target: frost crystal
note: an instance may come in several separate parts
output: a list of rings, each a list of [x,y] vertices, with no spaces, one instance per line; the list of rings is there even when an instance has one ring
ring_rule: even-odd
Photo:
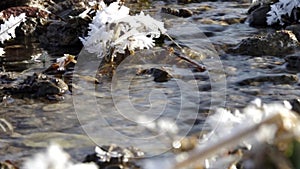
[[[15,16],[11,15],[8,20],[5,20],[4,24],[1,24],[0,36],[0,40],[2,44],[5,40],[8,40],[12,38],[15,38],[15,30],[20,24],[26,20],[25,17],[26,19],[25,13],[23,13],[18,16],[14,17]]]
[[[157,21],[150,16],[146,15],[142,12],[138,15],[132,16],[129,15],[129,8],[121,5],[117,2],[112,3],[107,7],[102,1],[101,6],[102,10],[98,11],[92,22],[89,26],[90,30],[87,37],[81,39],[84,45],[88,52],[97,54],[97,56],[101,58],[109,54],[114,55],[115,52],[124,53],[126,49],[132,51],[136,49],[152,48],[155,44],[153,38],[158,38],[161,34],[166,32],[162,22]],[[109,52],[114,51],[113,54]]]
[[[271,11],[268,12],[267,20],[267,24],[270,25],[274,24],[279,22],[280,25],[284,25],[284,21],[283,21],[282,17],[286,15],[289,17],[292,17],[292,14],[293,10],[299,7],[300,7],[300,1],[298,0],[278,0],[280,1],[272,5],[271,6]]]

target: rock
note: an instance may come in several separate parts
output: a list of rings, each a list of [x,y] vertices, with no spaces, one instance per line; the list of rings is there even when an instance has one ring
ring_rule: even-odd
[[[189,17],[193,15],[193,12],[191,10],[182,8],[180,9],[171,8],[167,7],[163,7],[161,10],[162,13],[165,13],[173,15],[180,17],[185,17],[183,18]]]
[[[157,82],[166,82],[170,80],[172,76],[167,72],[163,70],[155,68],[151,68],[149,69],[139,70],[137,73],[137,75],[146,75],[144,74],[152,75],[154,77],[154,81]]]
[[[260,26],[264,26],[262,27],[268,26],[266,20],[267,22],[267,14],[270,10],[271,9],[269,5],[264,5],[259,7],[254,10],[248,15],[246,23],[247,22],[248,22],[250,26],[258,27]]]
[[[22,6],[28,3],[30,0],[1,0],[0,3],[0,11],[1,11],[8,8],[18,6]]]
[[[299,42],[300,38],[300,24],[296,24],[292,25],[288,26],[287,25],[286,30],[289,30],[293,32],[298,40]]]
[[[99,167],[99,168],[110,169],[120,168],[121,169],[136,169],[141,168],[135,163],[134,159],[136,158],[140,158],[144,156],[144,152],[143,152],[136,148],[132,147],[123,148],[112,144],[112,145],[108,146],[104,146],[98,147],[94,150],[97,152],[86,156],[84,163],[92,162],[96,163]]]
[[[290,102],[292,106],[292,110],[298,113],[299,115],[300,113],[300,99],[298,98],[296,99],[291,100],[288,102]]]
[[[82,45],[78,37],[83,37],[87,30],[88,26],[88,22],[83,19],[79,18],[75,18],[72,20],[67,21],[69,22],[61,21],[54,21],[48,25],[46,31],[39,37],[39,41],[40,41],[42,47],[47,48],[51,46],[53,47],[74,46],[82,46]]]
[[[51,96],[52,95],[61,95],[67,92],[68,90],[68,86],[63,80],[41,74],[36,74],[36,73],[31,76],[29,76],[23,81],[19,83],[11,85],[8,85],[2,89],[6,93],[14,96],[23,98],[24,97],[34,98]]]
[[[177,3],[180,4],[184,4],[195,3],[210,2],[214,2],[218,0],[178,0]]]
[[[276,75],[267,75],[252,77],[241,80],[238,83],[237,81],[238,85],[245,86],[243,85],[257,86],[263,83],[271,83],[276,85],[277,84],[293,84],[298,82],[298,80],[299,80],[297,75],[285,74],[278,74]]]
[[[16,75],[12,72],[2,72],[1,70],[0,75],[0,83],[1,85],[5,84],[9,84],[16,80],[17,80],[16,77]]]
[[[294,23],[299,23],[300,13],[300,12],[299,8],[293,8],[290,14],[287,13],[287,10],[285,14],[284,14],[281,9],[284,5],[282,4],[286,2],[280,1],[282,3],[278,5],[280,9],[276,9],[276,8],[272,10],[271,5],[272,5],[279,2],[279,0],[255,0],[251,5],[248,11],[248,22],[250,26],[259,27],[261,26],[266,27],[266,26],[279,27],[290,25]],[[277,23],[276,21],[270,25],[267,24],[267,17],[271,14],[266,14],[271,11],[276,11],[272,14],[276,15],[280,15],[278,17],[282,21],[277,20]],[[288,8],[291,8],[292,4],[291,2],[288,6]]]
[[[12,162],[13,161],[6,160],[4,162],[0,162],[0,168],[3,169],[20,169],[16,166],[17,165]]]
[[[264,36],[257,36],[245,39],[244,39],[236,46],[227,50],[229,51],[227,52],[231,53],[243,55],[260,56],[268,55],[273,56],[281,56],[286,55],[291,53],[297,48],[299,48],[299,43],[297,39],[294,34],[290,31],[282,30],[284,31],[277,31],[273,33],[270,33]]]
[[[300,55],[294,54],[293,55],[289,55],[284,58],[287,63],[286,67],[289,69],[298,70],[300,70]]]

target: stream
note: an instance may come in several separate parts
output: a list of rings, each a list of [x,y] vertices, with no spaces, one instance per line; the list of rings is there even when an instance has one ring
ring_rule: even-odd
[[[127,57],[119,66],[112,80],[105,79],[98,85],[79,77],[87,76],[94,77],[100,60],[83,49],[78,56],[77,64],[74,69],[74,77],[70,80],[70,71],[62,75],[62,79],[72,81],[72,93],[64,94],[64,101],[52,102],[43,100],[11,98],[9,102],[2,102],[0,106],[0,117],[12,124],[13,132],[0,130],[0,161],[8,160],[21,161],[44,148],[51,142],[56,142],[68,151],[74,159],[82,161],[86,154],[90,154],[96,145],[105,145],[113,143],[124,147],[129,146],[135,146],[146,152],[147,156],[160,155],[169,151],[171,147],[172,139],[181,137],[206,130],[205,119],[215,108],[224,107],[233,110],[245,107],[248,103],[256,98],[260,98],[266,103],[299,98],[300,94],[298,78],[299,72],[286,69],[284,58],[271,56],[258,57],[243,55],[234,55],[226,53],[226,49],[235,45],[243,39],[258,34],[275,31],[267,28],[254,28],[242,22],[247,17],[246,13],[250,3],[241,1],[221,1],[194,3],[180,5],[170,2],[154,1],[143,11],[164,22],[169,34],[179,45],[187,47],[197,54],[191,58],[207,67],[207,71],[203,72],[195,71],[191,65],[169,53],[165,47],[158,46],[150,50],[137,51],[135,55]],[[15,49],[9,54],[0,59],[2,69],[24,76],[45,70],[57,56],[45,55],[45,62],[33,62],[30,56],[43,52],[35,43],[29,46]],[[173,76],[168,82],[154,82],[152,76],[148,75],[136,76],[137,70],[152,68],[164,69]],[[182,18],[160,13],[161,7],[184,8],[191,10],[195,14],[188,18]],[[179,129],[173,133],[142,125],[146,123],[153,123],[165,119],[175,122],[176,125],[166,127]],[[271,77],[269,81],[257,80],[261,77]],[[171,40],[166,40],[166,44],[174,45]],[[283,81],[280,77],[292,77]]]

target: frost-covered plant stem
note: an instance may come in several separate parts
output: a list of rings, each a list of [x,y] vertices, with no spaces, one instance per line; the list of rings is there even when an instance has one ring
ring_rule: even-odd
[[[213,115],[209,116],[206,121],[213,129],[210,133],[204,136],[194,150],[188,153],[179,154],[175,159],[175,162],[167,163],[163,168],[177,168],[175,169],[183,168],[187,168],[196,162],[201,162],[207,168],[220,168],[220,166],[231,166],[233,161],[240,160],[241,156],[226,154],[226,152],[232,151],[238,149],[242,146],[250,150],[253,150],[263,144],[274,145],[274,147],[282,148],[282,144],[289,143],[289,141],[300,138],[300,116],[291,110],[291,105],[285,101],[284,104],[262,104],[260,100],[255,100],[254,105],[250,105],[245,108],[241,114],[237,110],[234,114],[224,109],[219,109]]]
[[[1,43],[5,43],[3,42],[12,38],[15,38],[15,29],[23,22],[25,22],[26,18],[25,13],[23,13],[18,16],[14,17],[12,14],[7,21],[6,19],[5,21],[0,27],[1,27],[0,32],[0,39]],[[3,49],[4,48],[0,48],[0,56],[1,56],[5,53]]]
[[[241,140],[246,138],[252,135],[258,131],[262,126],[272,124],[276,124],[280,121],[281,117],[280,113],[275,115],[255,125],[241,130],[236,133],[231,133],[233,134],[224,137],[219,141],[215,143],[211,144],[209,144],[202,149],[197,149],[191,153],[187,153],[188,158],[185,159],[181,161],[179,161],[175,164],[174,169],[178,169],[182,168],[187,167],[196,162],[204,162],[204,160],[220,152],[220,150],[224,148],[225,147],[231,147],[237,145]]]
[[[285,15],[291,18],[295,17],[294,18],[298,23],[300,18],[296,18],[296,15],[292,16],[293,12],[293,10],[295,10],[300,7],[300,1],[298,0],[279,0],[279,2],[275,3],[272,5],[271,6],[271,10],[266,14],[268,14],[267,19],[267,24],[270,25],[278,23],[281,25],[284,25],[285,23],[283,19],[282,19]]]
[[[109,4],[111,5],[107,6],[103,3],[100,4],[101,10],[97,11],[96,16],[94,17],[92,22],[89,26],[90,31],[88,32],[88,36],[84,38],[81,38],[82,43],[83,43],[86,50],[91,53],[95,53],[99,58],[104,58],[113,61],[112,57],[116,57],[118,52],[120,54],[125,54],[125,51],[129,51],[133,54],[135,49],[151,49],[154,45],[154,38],[158,38],[162,34],[166,33],[166,29],[164,28],[163,23],[158,21],[154,19],[150,16],[146,15],[142,12],[139,14],[133,16],[129,15],[129,9],[123,5],[122,6],[119,1]]]

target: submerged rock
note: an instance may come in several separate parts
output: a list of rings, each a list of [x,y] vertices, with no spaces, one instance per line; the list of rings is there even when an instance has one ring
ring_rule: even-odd
[[[183,18],[189,17],[193,15],[193,12],[191,10],[183,8],[179,9],[171,8],[167,7],[163,7],[161,10],[162,13],[166,13],[172,15],[174,15],[180,17],[185,17]]]
[[[152,69],[147,69],[141,70],[137,72],[137,75],[146,75],[144,74],[152,75],[154,77],[154,81],[157,82],[165,82],[169,81],[172,77],[169,73],[163,70],[155,68],[150,68]]]
[[[231,53],[243,55],[260,56],[266,55],[275,56],[281,56],[286,55],[291,53],[297,48],[299,48],[299,43],[297,39],[294,34],[290,31],[284,30],[280,31],[277,31],[273,33],[268,34],[264,36],[257,36],[244,39],[236,46],[228,50],[230,51],[227,52]]]
[[[237,83],[242,86],[246,85],[257,86],[263,83],[271,83],[276,85],[277,84],[293,84],[298,82],[298,80],[299,80],[297,75],[285,74],[280,74],[276,75],[265,75],[253,77],[248,78],[241,80],[238,82]]]

